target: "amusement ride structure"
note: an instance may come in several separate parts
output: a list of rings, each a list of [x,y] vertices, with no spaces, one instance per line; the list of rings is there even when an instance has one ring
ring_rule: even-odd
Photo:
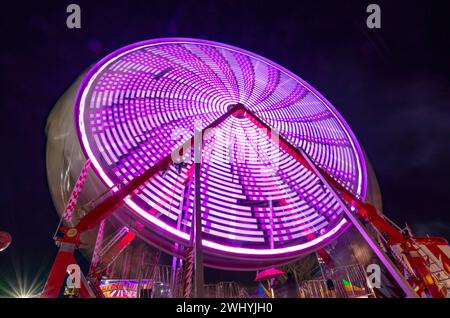
[[[156,290],[156,275],[168,276],[170,297],[206,297],[202,265],[218,269],[254,271],[277,267],[316,252],[324,263],[333,263],[327,246],[351,228],[364,240],[388,278],[399,287],[399,297],[444,297],[448,296],[449,248],[446,239],[431,237],[418,237],[398,227],[380,212],[379,192],[367,158],[352,131],[332,105],[306,82],[282,67],[253,53],[231,46],[204,40],[172,38],[140,42],[115,51],[94,65],[58,103],[49,118],[47,163],[50,188],[56,206],[61,215],[61,222],[55,237],[59,250],[41,297],[56,297],[60,295],[71,265],[78,263],[74,253],[91,245],[92,262],[86,275],[80,273],[81,285],[76,288],[76,295],[82,297],[104,297],[105,274],[137,238],[143,242],[141,250],[152,250],[152,264],[156,264],[163,253],[174,258],[166,274],[143,273],[138,260],[132,260],[134,267],[139,269],[139,288]],[[107,221],[111,223],[109,239]],[[175,285],[182,286],[176,294]]]

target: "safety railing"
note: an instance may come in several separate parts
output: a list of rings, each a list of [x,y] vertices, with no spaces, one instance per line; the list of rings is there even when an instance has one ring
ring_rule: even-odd
[[[330,273],[330,278],[326,279],[307,280],[300,284],[298,292],[299,298],[352,298],[373,297],[374,295],[372,288],[368,285],[366,273],[360,264],[348,265],[350,266],[339,267],[332,269]]]

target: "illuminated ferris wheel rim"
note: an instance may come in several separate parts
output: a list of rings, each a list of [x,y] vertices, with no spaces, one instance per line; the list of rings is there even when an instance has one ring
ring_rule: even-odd
[[[111,64],[122,57],[135,51],[149,47],[167,44],[181,44],[206,45],[227,50],[246,55],[251,58],[262,62],[291,77],[302,85],[326,106],[336,119],[346,134],[353,150],[356,155],[358,174],[357,194],[364,198],[366,193],[366,168],[363,153],[351,129],[336,109],[320,93],[299,77],[281,66],[265,58],[251,52],[232,46],[206,40],[183,38],[161,38],[135,43],[121,48],[109,54],[93,66],[88,72],[81,83],[75,102],[75,125],[80,141],[81,147],[86,157],[92,161],[94,170],[102,182],[108,187],[117,191],[116,184],[107,174],[97,159],[91,148],[87,134],[84,119],[84,113],[86,106],[86,99],[96,78]],[[239,255],[258,256],[268,255],[273,256],[286,255],[300,251],[312,249],[322,242],[336,237],[348,227],[349,223],[344,217],[335,227],[318,237],[305,243],[279,248],[270,249],[264,248],[249,248],[226,245],[205,239],[201,243],[206,247],[217,251]],[[186,242],[190,241],[190,235],[173,227],[148,213],[129,197],[124,200],[128,207],[142,217],[157,227]]]

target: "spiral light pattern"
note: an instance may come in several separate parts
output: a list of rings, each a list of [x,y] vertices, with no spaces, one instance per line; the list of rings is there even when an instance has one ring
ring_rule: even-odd
[[[205,127],[224,114],[231,105],[241,103],[296,147],[300,147],[320,166],[354,193],[365,196],[365,164],[358,143],[349,128],[334,108],[321,95],[302,80],[278,65],[252,53],[220,43],[189,39],[161,39],[134,44],[111,54],[91,68],[81,87],[75,106],[76,122],[81,144],[101,180],[109,187],[119,183],[125,183],[143,172],[192,137],[195,127]],[[346,223],[341,209],[324,185],[311,173],[285,152],[263,131],[244,116],[230,116],[204,138],[201,175],[203,240],[204,247],[217,252],[275,258],[286,253],[303,253],[324,244],[343,230]],[[128,206],[152,228],[187,241],[189,237],[194,203],[194,189],[192,171],[193,160],[184,153],[185,165],[172,165],[147,182],[141,191],[126,200]]]

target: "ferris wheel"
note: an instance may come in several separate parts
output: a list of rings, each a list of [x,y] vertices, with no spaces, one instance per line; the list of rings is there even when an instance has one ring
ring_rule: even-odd
[[[183,145],[192,137],[195,129],[203,129],[228,113],[234,105],[241,105],[260,119],[272,133],[267,134],[248,117],[235,115],[224,118],[203,140],[201,170],[201,197],[203,244],[206,254],[205,262],[211,266],[239,268],[260,266],[264,263],[292,258],[315,249],[341,233],[348,225],[337,202],[321,184],[320,180],[277,145],[273,137],[278,135],[286,139],[292,146],[302,149],[318,164],[355,194],[364,195],[366,182],[364,159],[357,141],[349,127],[329,102],[300,78],[278,65],[255,54],[230,46],[208,41],[183,39],[167,39],[143,42],[126,47],[111,54],[94,66],[85,78],[75,104],[76,125],[82,147],[98,176],[107,187],[113,187],[119,183],[126,184]],[[186,151],[178,163],[169,165],[154,175],[138,193],[127,198],[126,204],[135,217],[143,221],[149,230],[142,233],[154,237],[154,231],[159,234],[157,239],[163,246],[178,241],[189,242],[194,205],[193,156]]]
[[[419,246],[428,246],[440,258],[448,257],[441,249],[449,244],[441,238],[423,238],[404,233],[365,199],[373,180],[360,145],[346,122],[329,101],[302,79],[272,61],[242,49],[211,41],[181,38],[169,38],[139,42],[117,50],[96,63],[83,77],[70,110],[75,120],[68,122],[61,109],[55,114],[58,124],[52,146],[59,150],[48,156],[55,163],[66,163],[58,169],[66,172],[79,166],[75,160],[85,162],[69,198],[59,199],[63,217],[55,238],[60,249],[44,289],[42,297],[57,297],[70,262],[76,262],[72,253],[79,247],[81,234],[99,226],[91,268],[104,268],[137,236],[158,249],[185,261],[186,280],[191,281],[193,263],[221,269],[246,270],[262,269],[286,263],[324,247],[353,224],[401,288],[408,298],[427,293],[440,298],[445,294],[438,278],[428,279],[431,267]],[[95,172],[87,196],[97,197],[101,188],[112,193],[92,206],[73,224],[72,215],[91,166]],[[121,224],[114,239],[101,247],[105,219],[114,214]],[[58,175],[53,165],[49,175],[53,195],[67,192],[68,175]],[[91,297],[96,293],[82,283],[84,296]],[[365,226],[368,222],[375,229],[376,239]],[[386,255],[385,250],[391,251],[395,261]],[[203,275],[196,264],[196,277]],[[71,156],[61,162],[60,154]]]

